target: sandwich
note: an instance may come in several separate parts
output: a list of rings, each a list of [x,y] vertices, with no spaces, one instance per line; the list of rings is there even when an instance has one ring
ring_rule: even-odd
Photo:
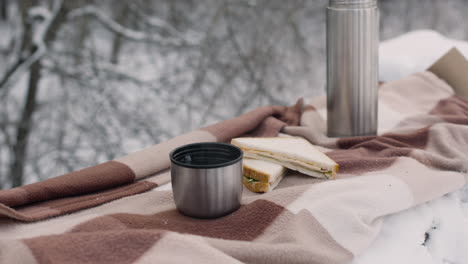
[[[305,139],[298,137],[269,137],[261,138],[246,137],[242,138],[234,138],[230,143],[242,149],[244,153],[244,157],[261,160],[277,164],[313,177],[331,179],[335,178],[338,171],[339,165],[334,161],[315,147]]]
[[[261,160],[252,159],[248,158],[243,158],[243,184],[250,190],[254,192],[268,192],[274,189],[279,183],[287,172],[287,168],[283,166],[273,163]]]

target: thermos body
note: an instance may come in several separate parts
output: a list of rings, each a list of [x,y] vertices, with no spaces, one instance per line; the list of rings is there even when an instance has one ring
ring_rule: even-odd
[[[378,88],[378,54],[379,32],[379,12],[376,0],[330,0],[327,9],[327,111],[328,133],[329,137],[342,137],[372,135],[377,134]]]

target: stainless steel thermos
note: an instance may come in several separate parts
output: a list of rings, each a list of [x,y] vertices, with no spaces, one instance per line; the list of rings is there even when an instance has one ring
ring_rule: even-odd
[[[327,9],[327,108],[328,137],[343,137],[369,135],[375,135],[377,131],[378,85],[378,53],[379,31],[379,12],[376,0],[330,0]]]

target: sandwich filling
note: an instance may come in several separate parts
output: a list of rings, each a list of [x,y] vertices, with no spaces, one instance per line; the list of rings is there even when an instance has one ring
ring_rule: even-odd
[[[274,189],[276,185],[278,185],[281,180],[287,172],[287,168],[281,165],[263,160],[257,159],[243,158],[243,184],[250,190],[254,192],[268,192]]]
[[[273,190],[279,183],[283,178],[285,174],[284,172],[283,174],[278,177],[272,182],[262,182],[258,180],[245,176],[244,177],[244,185],[249,189],[254,192],[268,192]]]
[[[292,159],[288,157],[281,157],[281,160],[275,157],[268,152],[253,150],[243,149],[244,151],[245,157],[255,158],[259,158],[292,168],[287,164],[294,165],[294,169],[306,173],[309,171],[313,171],[320,175],[321,175],[325,178],[333,178],[336,173],[338,169],[336,165],[332,170],[315,165],[317,164],[312,164],[301,161],[296,159]]]
[[[244,175],[244,177],[245,177],[247,182],[258,182],[260,181],[253,178],[248,177]]]

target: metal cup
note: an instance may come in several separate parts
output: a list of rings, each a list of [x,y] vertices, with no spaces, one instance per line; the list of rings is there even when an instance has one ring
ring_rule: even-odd
[[[175,202],[177,208],[181,213],[191,217],[204,218],[213,218],[225,215],[239,208],[242,192],[242,151],[238,147],[228,144],[222,143],[206,142],[185,145],[174,150],[170,153],[171,165],[172,189]]]

